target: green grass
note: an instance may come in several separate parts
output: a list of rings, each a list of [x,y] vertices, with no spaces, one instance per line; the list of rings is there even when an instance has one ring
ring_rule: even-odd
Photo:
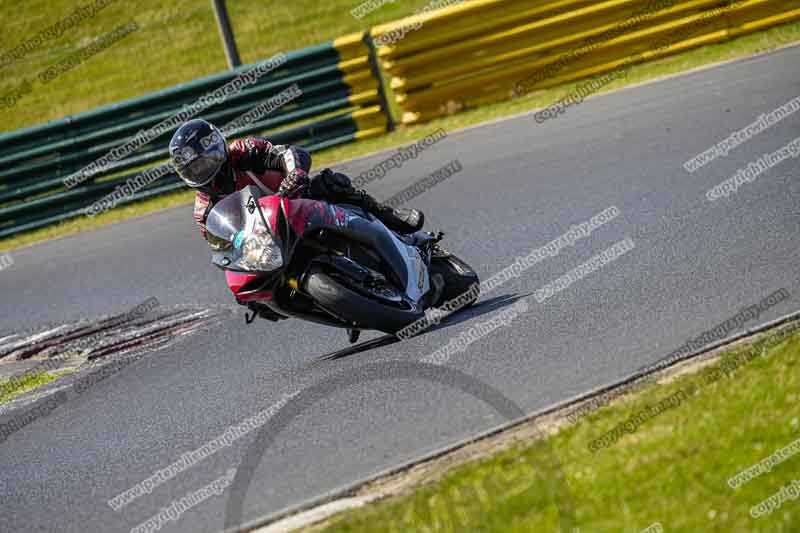
[[[2,71],[0,95],[20,86],[25,80],[33,81],[33,91],[10,109],[0,109],[0,132],[9,131],[65,116],[226,70],[227,66],[210,2],[141,0],[134,3],[117,0],[93,17],[66,31],[60,38],[45,42],[42,47]],[[353,0],[294,0],[290,2],[255,1],[249,2],[228,2],[231,21],[243,63],[252,63],[275,54],[328,41],[345,34],[362,31],[374,24],[399,18],[426,4],[426,0],[399,0],[389,3],[361,20],[353,18],[349,11],[360,3]],[[94,0],[0,0],[0,10],[6,31],[0,32],[0,53],[12,49],[22,41],[70,15],[76,7],[90,4]],[[136,21],[140,29],[51,83],[43,84],[36,79],[37,74],[97,38],[130,21]]]
[[[800,476],[800,453],[734,490],[728,486],[727,479],[800,438],[800,332],[791,335],[764,338],[752,347],[736,349],[723,355],[722,364],[731,364],[735,356],[754,349],[755,358],[716,380],[708,379],[712,370],[721,368],[719,364],[663,385],[651,385],[615,404],[601,408],[549,439],[549,446],[556,451],[573,498],[576,524],[582,532],[638,532],[659,521],[665,531],[788,532],[800,529],[800,500],[787,501],[770,515],[755,520],[749,516],[749,509]],[[557,531],[557,514],[541,476],[532,475],[545,460],[543,443],[532,447],[518,446],[491,457],[456,468],[439,480],[404,496],[386,500],[335,516],[326,531],[336,533],[394,531],[475,531],[490,532]],[[609,447],[590,453],[588,444],[649,405],[694,385],[697,389],[679,405],[647,421]]]
[[[172,85],[226,69],[210,6],[184,3],[166,6],[151,0],[135,4],[113,3],[94,18],[73,29],[4,71],[0,95],[97,36],[134,17],[142,29],[92,59],[47,85],[37,84],[33,93],[25,97],[13,108],[0,110],[0,127],[9,130],[38,123]],[[385,5],[361,20],[354,19],[348,12],[360,2],[337,0],[322,2],[302,0],[285,4],[268,3],[230,4],[231,15],[243,61],[252,62],[280,51],[322,42],[353,31],[359,31],[373,24],[398,18],[425,4],[425,0],[399,0]],[[517,99],[472,109],[422,125],[402,127],[393,133],[314,153],[315,167],[331,166],[344,160],[411,142],[440,127],[452,132],[468,126],[550,105],[573,89],[577,83],[532,93]],[[602,92],[717,62],[749,55],[800,41],[799,22],[789,24],[632,68],[628,77],[609,84]],[[190,202],[193,196],[191,192],[180,192],[118,208],[92,219],[82,218],[0,240],[1,252]],[[21,4],[0,0],[0,13],[14,13],[16,32],[0,32],[0,51],[16,46],[20,35],[29,35],[69,14],[75,5],[59,0],[47,3],[42,0]],[[573,107],[567,113],[579,112]]]
[[[65,369],[54,372],[41,372],[24,376],[20,379],[11,380],[7,379],[0,380],[0,405],[4,404],[25,393],[47,384],[57,379],[62,376],[71,374],[75,369]]]

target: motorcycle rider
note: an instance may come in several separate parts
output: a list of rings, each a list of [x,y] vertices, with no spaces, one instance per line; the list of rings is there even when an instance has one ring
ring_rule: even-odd
[[[236,140],[228,145],[220,131],[213,125],[203,119],[193,119],[180,126],[170,141],[169,150],[172,163],[178,174],[186,184],[197,190],[193,215],[205,238],[205,223],[208,215],[215,204],[227,195],[252,184],[267,194],[276,194],[290,198],[308,198],[333,203],[346,203],[358,206],[375,216],[390,229],[403,233],[412,233],[421,229],[424,223],[424,213],[413,209],[392,208],[381,204],[363,190],[355,190],[347,176],[327,169],[310,178],[311,156],[305,149],[288,145],[275,145],[260,136]]]

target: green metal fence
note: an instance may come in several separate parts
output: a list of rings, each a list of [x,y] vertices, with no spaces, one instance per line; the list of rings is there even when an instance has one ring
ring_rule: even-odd
[[[143,171],[168,159],[167,146],[174,127],[152,138],[132,154],[108,164],[76,186],[66,187],[65,180],[146,130],[175,115],[201,98],[253,69],[255,65],[246,65],[233,70],[33,127],[0,135],[0,238],[82,215],[86,207]],[[297,144],[313,151],[384,132],[389,125],[382,107],[378,80],[374,77],[367,47],[360,34],[281,55],[279,65],[236,93],[194,115],[222,126],[294,85],[299,89],[299,96],[233,133],[230,138],[265,132],[272,142]],[[122,204],[182,188],[182,182],[171,172],[124,199]]]

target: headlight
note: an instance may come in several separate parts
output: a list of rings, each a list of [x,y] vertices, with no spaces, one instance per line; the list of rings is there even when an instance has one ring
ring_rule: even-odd
[[[245,238],[242,247],[242,253],[241,266],[250,270],[265,271],[269,271],[277,269],[283,266],[283,259],[280,249],[274,241],[271,235],[266,230],[259,230]]]
[[[212,234],[207,232],[206,235],[206,239],[208,243],[212,250],[217,251],[223,251],[228,250],[232,248],[232,244],[228,241],[224,239],[219,238]]]

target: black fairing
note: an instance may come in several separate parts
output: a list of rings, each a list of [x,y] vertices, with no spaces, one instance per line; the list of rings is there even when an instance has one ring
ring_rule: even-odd
[[[337,232],[347,237],[370,247],[377,252],[388,265],[394,276],[394,281],[401,290],[405,289],[407,279],[409,274],[407,270],[405,260],[393,241],[391,234],[381,223],[360,217],[350,217],[347,226],[343,228],[337,228]]]

